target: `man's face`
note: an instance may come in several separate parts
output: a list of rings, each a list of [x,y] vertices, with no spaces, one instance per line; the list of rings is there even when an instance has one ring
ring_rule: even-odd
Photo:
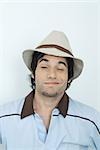
[[[35,89],[39,95],[40,95],[48,97],[55,97],[59,95],[63,94],[66,88],[68,79],[68,66],[65,58],[61,57],[58,57],[49,55],[45,55],[41,58],[40,58],[37,64],[37,66],[35,72],[35,79],[36,89]]]

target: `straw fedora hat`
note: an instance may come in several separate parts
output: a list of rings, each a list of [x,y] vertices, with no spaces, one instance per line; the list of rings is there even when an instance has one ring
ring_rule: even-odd
[[[72,79],[70,80],[72,80],[78,77],[81,73],[83,69],[83,61],[80,59],[73,56],[75,55],[73,55],[71,47],[67,37],[66,36],[63,32],[57,31],[52,31],[36,48],[32,50],[33,49],[28,49],[23,51],[23,58],[24,62],[30,71],[32,72],[31,66],[32,58],[34,51],[42,52],[42,53],[55,56],[65,57],[69,57],[73,59],[74,60],[73,75]]]

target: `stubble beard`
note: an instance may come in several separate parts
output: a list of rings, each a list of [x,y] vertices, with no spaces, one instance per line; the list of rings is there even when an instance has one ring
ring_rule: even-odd
[[[50,90],[43,87],[41,88],[37,88],[37,93],[38,91],[39,95],[49,98],[54,98],[55,99],[63,94],[65,90],[64,87],[61,87],[55,90],[55,92],[52,88],[53,91],[48,91]]]
[[[43,90],[42,95],[46,97],[53,98],[57,97],[59,94],[56,92],[51,94],[47,92],[44,91]]]
[[[48,98],[54,98],[54,99],[60,96],[60,94],[61,96],[64,91],[63,92],[62,88],[60,89],[59,87],[59,89],[54,91],[52,88],[53,91],[43,90],[41,92],[42,95]]]

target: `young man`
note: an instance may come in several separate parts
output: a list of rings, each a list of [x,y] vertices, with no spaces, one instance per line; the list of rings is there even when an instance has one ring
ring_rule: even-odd
[[[53,31],[40,43],[38,47],[33,50],[25,50],[23,53],[23,58],[26,65],[28,67],[32,74],[31,80],[33,89],[31,93],[23,99],[16,102],[16,101],[1,107],[0,110],[0,143],[4,144],[7,150],[100,150],[100,113],[94,109],[90,107],[80,103],[77,101],[71,99],[65,92],[70,85],[72,81],[80,75],[82,71],[83,67],[83,61],[73,56],[71,48],[67,38],[63,32]]]

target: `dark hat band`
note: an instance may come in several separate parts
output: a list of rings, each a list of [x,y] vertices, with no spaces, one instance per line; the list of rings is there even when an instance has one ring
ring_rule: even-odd
[[[47,44],[45,45],[41,45],[37,47],[36,48],[36,49],[45,48],[56,48],[60,50],[73,56],[73,54],[68,50],[58,45],[52,44]]]

